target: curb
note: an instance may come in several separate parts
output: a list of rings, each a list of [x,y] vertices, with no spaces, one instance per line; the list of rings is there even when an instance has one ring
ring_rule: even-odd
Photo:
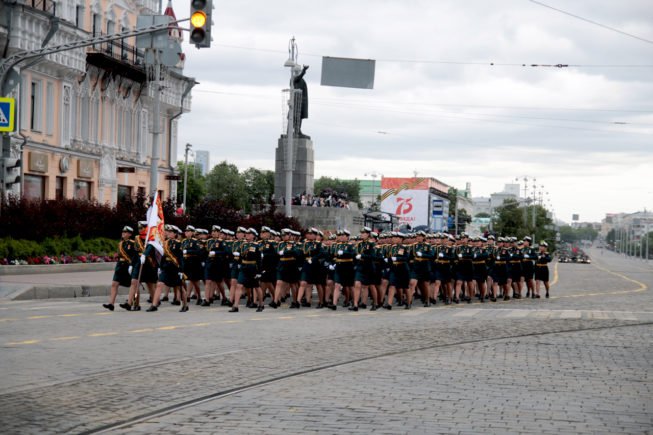
[[[67,264],[45,265],[0,265],[0,276],[15,275],[42,274],[51,273],[61,273],[84,272],[102,271],[113,270],[115,267],[116,262],[104,262],[100,263],[81,263]]]
[[[95,285],[93,286],[35,286],[15,293],[7,298],[14,300],[30,300],[43,299],[66,298],[76,298],[87,297],[106,296],[110,296],[110,285]],[[125,287],[119,287],[118,294],[127,294],[129,289]]]

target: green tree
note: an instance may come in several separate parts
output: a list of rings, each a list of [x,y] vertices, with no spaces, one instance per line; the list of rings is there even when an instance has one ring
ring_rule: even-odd
[[[189,209],[193,207],[202,200],[203,200],[206,195],[206,179],[195,166],[189,164],[187,177],[188,185],[186,193],[186,208]],[[185,164],[182,162],[178,162],[177,167],[177,172],[181,178],[178,182],[177,193],[177,203],[182,205],[183,201],[185,171]]]
[[[582,240],[587,240],[594,241],[598,236],[598,232],[594,228],[590,227],[573,228],[570,226],[566,225],[560,227],[559,230],[561,240],[567,242],[571,243],[578,242]]]
[[[455,187],[450,187],[448,191],[449,203],[449,216],[455,216],[455,213],[457,205],[458,189],[454,188]]]
[[[481,213],[477,213],[475,216],[475,218],[489,218],[492,216],[488,213],[482,212]]]
[[[495,231],[500,235],[507,236],[514,236],[520,238],[534,234],[536,243],[542,240],[548,241],[552,251],[553,249],[552,245],[555,240],[555,228],[552,221],[549,217],[546,209],[541,206],[537,206],[520,207],[519,203],[513,199],[509,199],[504,202],[503,206],[497,208],[497,217],[494,226]],[[535,216],[535,227],[533,227],[533,213]]]
[[[250,205],[264,205],[269,203],[274,191],[274,171],[262,170],[251,167],[242,173],[242,176],[244,180]]]
[[[314,182],[314,191],[316,195],[319,195],[326,191],[333,191],[339,194],[344,192],[346,193],[350,202],[360,203],[360,184],[358,180],[342,180],[337,178],[325,177],[321,177]]]
[[[244,178],[239,172],[237,166],[224,161],[213,167],[207,177],[207,195],[210,199],[219,200],[229,207],[241,210],[247,209],[249,205],[247,186]]]

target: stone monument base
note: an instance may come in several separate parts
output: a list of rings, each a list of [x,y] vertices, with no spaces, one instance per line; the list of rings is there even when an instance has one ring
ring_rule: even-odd
[[[293,197],[303,193],[310,194],[314,194],[314,152],[313,143],[311,139],[307,137],[293,137],[293,172],[292,191]],[[282,135],[278,141],[278,145],[276,149],[275,170],[275,187],[274,192],[277,203],[281,203],[286,193],[286,175],[285,171],[286,151],[288,144],[288,139],[287,135]]]

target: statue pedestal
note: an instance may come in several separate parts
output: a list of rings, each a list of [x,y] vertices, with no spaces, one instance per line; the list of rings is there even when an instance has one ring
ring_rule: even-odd
[[[303,193],[313,194],[314,182],[314,152],[312,139],[308,138],[293,137],[293,173],[292,192],[293,196],[299,195]],[[278,145],[276,149],[275,170],[275,187],[274,191],[276,200],[281,203],[286,191],[286,175],[285,171],[286,149],[288,145],[288,140],[287,135],[282,135],[278,141]]]

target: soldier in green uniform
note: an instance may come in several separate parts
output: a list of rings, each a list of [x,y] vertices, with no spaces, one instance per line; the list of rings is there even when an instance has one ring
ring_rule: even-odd
[[[191,294],[191,299],[197,299],[197,305],[201,304],[201,293],[199,281],[203,278],[203,273],[201,264],[202,248],[200,243],[195,236],[196,228],[189,224],[185,229],[185,238],[182,242],[182,249],[184,258],[183,265],[183,271],[185,278],[190,282],[190,286],[188,289],[189,294]]]
[[[418,231],[414,237],[414,243],[409,246],[409,249],[411,258],[409,263],[410,267],[410,277],[409,284],[406,296],[407,309],[411,307],[416,288],[420,290],[423,304],[426,307],[430,306],[432,297],[429,293],[430,271],[430,265],[433,254],[430,245],[425,242],[427,234],[423,231]]]
[[[390,266],[387,260],[387,252],[391,246],[389,234],[385,233],[381,233],[375,247],[375,258],[377,274],[376,283],[379,303],[379,307],[384,306],[389,283]]]
[[[240,266],[240,256],[242,245],[245,241],[246,228],[238,227],[235,233],[235,240],[232,241],[230,245],[230,282],[229,286],[230,306],[233,306],[236,302],[234,299],[236,293],[236,289],[238,285],[238,278]]]
[[[526,298],[530,297],[535,298],[534,279],[533,281],[534,269],[534,262],[537,256],[537,251],[532,246],[532,237],[526,236],[523,240],[523,244],[522,253],[523,257],[522,262],[522,272],[527,289]]]
[[[151,312],[157,311],[160,301],[160,297],[164,288],[168,289],[180,286],[182,277],[181,266],[183,259],[183,253],[181,243],[176,240],[175,231],[173,225],[165,225],[165,235],[166,239],[163,246],[164,251],[161,259],[160,266],[159,280],[151,305],[146,311]],[[181,297],[182,305],[180,312],[184,312],[188,311],[185,294],[182,289]]]
[[[475,237],[474,239],[473,264],[473,277],[479,293],[479,298],[481,303],[484,303],[486,298],[488,273],[487,263],[490,256],[490,252],[485,246],[487,239],[480,237]]]
[[[112,281],[109,303],[103,305],[103,307],[111,311],[114,311],[114,304],[118,294],[118,290],[119,286],[130,287],[131,283],[131,261],[135,254],[135,247],[134,242],[131,238],[134,231],[132,227],[128,226],[124,226],[122,230],[121,239],[118,245],[118,250],[119,258],[116,264]]]
[[[277,252],[277,243],[273,239],[273,230],[266,226],[262,226],[261,231],[260,249],[261,255],[261,274],[260,285],[265,299],[266,293],[269,293],[271,298],[274,298],[276,279],[276,270],[278,265],[279,259]]]
[[[392,245],[387,252],[386,259],[390,265],[389,286],[387,302],[383,307],[391,311],[394,300],[395,293],[405,291],[409,284],[410,274],[408,262],[410,258],[409,248],[402,243],[404,236],[398,232],[392,232]],[[399,298],[400,305],[402,305],[401,295]]]
[[[259,284],[260,275],[259,270],[261,258],[261,253],[259,249],[259,245],[255,240],[258,234],[254,228],[250,228],[245,231],[245,240],[240,245],[239,257],[240,257],[238,280],[234,300],[234,304],[229,312],[239,312],[238,305],[243,289],[248,289],[252,291],[252,301],[257,304],[257,312],[263,311],[263,294]]]
[[[279,307],[282,299],[282,295],[289,290],[291,284],[297,280],[296,276],[298,271],[297,262],[298,255],[296,251],[295,244],[292,240],[292,230],[286,228],[282,230],[282,241],[277,245],[279,260],[278,264],[274,300],[268,305],[275,309]]]
[[[368,293],[371,289],[373,304],[371,310],[375,311],[378,307],[378,296],[375,284],[376,266],[375,262],[376,258],[375,244],[371,239],[372,228],[364,227],[361,231],[360,235],[361,239],[355,246],[356,254],[355,274],[354,279],[353,298],[352,299],[353,305],[350,309],[355,310],[359,307],[365,309],[368,298]]]
[[[155,255],[155,248],[145,240],[147,236],[147,221],[138,221],[139,234],[135,241],[135,250],[132,259],[131,283],[128,301],[118,306],[129,311],[140,311],[139,294],[138,287],[140,283],[145,283],[152,299],[154,294],[155,286],[157,282],[157,261]]]
[[[333,263],[330,267],[335,271],[334,280],[335,284],[332,304],[328,307],[335,311],[339,298],[341,291],[344,295],[345,299],[343,306],[346,307],[350,304],[352,297],[352,293],[354,282],[354,258],[356,254],[355,248],[349,240],[351,234],[347,229],[339,231],[337,235],[339,238],[333,249]],[[359,308],[356,306],[355,311]]]
[[[513,298],[520,299],[521,295],[523,276],[522,262],[523,258],[523,253],[521,249],[524,242],[518,241],[516,237],[512,237],[511,240],[512,246],[510,252],[510,259],[509,263],[512,282]]]
[[[311,307],[312,290],[314,285],[318,290],[318,295],[324,292],[324,288],[321,282],[321,269],[322,243],[317,241],[319,230],[315,228],[310,228],[306,235],[306,240],[297,248],[302,250],[302,263],[300,284],[297,297],[298,299],[297,303],[293,302],[298,309],[300,304],[305,307]]]
[[[457,272],[455,294],[454,302],[458,304],[461,300],[461,293],[463,282],[465,285],[465,295],[463,299],[470,303],[475,291],[475,283],[473,273],[473,258],[474,250],[467,235],[463,233],[461,236],[461,243],[457,255]]]

